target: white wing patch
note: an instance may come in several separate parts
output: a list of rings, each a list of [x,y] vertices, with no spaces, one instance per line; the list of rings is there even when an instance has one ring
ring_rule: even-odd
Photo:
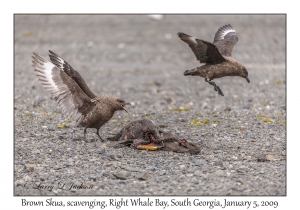
[[[58,91],[58,88],[53,79],[53,76],[52,71],[59,71],[57,72],[58,74],[60,70],[53,64],[51,62],[36,54],[34,54],[33,59],[33,66],[36,73],[36,75],[41,82],[45,89],[49,90],[52,94]]]
[[[227,28],[220,34],[222,39],[224,39],[224,38],[228,33],[233,32],[235,33],[235,30],[231,28]]]
[[[214,39],[214,43],[218,42],[219,41],[224,40],[226,35],[230,33],[234,33],[235,36],[236,34],[236,32],[235,31],[230,24],[226,25],[225,25],[219,28],[215,35]]]
[[[33,60],[33,65],[36,75],[46,90],[50,91],[52,95],[58,103],[58,105],[62,112],[75,121],[79,123],[83,120],[84,116],[78,111],[78,107],[82,105],[82,101],[76,101],[79,103],[74,103],[73,99],[74,97],[66,85],[62,81],[60,77],[60,69],[55,65],[49,61],[42,57],[34,53]]]

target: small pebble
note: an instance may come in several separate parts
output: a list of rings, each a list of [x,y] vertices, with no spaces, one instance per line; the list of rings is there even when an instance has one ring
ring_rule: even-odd
[[[100,154],[104,154],[105,152],[105,148],[98,148],[96,151],[96,153]]]
[[[90,180],[95,181],[96,181],[96,177],[97,179],[96,175],[92,174],[90,174],[89,177]]]
[[[138,172],[140,170],[137,168],[131,168],[129,167],[124,169],[130,172]]]
[[[160,171],[159,174],[161,176],[165,175],[167,173],[164,171]]]
[[[202,172],[200,171],[195,171],[194,174],[194,176],[201,176]]]
[[[28,182],[32,180],[32,178],[31,177],[27,175],[28,176],[26,176],[22,179],[26,182]]]
[[[251,105],[249,104],[247,104],[243,106],[243,109],[250,109],[251,107]]]
[[[237,170],[237,172],[244,173],[248,171],[249,169],[245,166],[244,165],[240,166]]]
[[[122,180],[126,180],[128,176],[127,172],[125,171],[120,171],[122,172],[117,172],[112,174],[117,178]]]
[[[181,165],[179,166],[180,170],[185,170],[186,168],[186,166],[185,165]]]
[[[214,150],[215,155],[216,154],[224,152],[221,150]]]
[[[259,155],[257,158],[258,163],[259,162],[263,162],[267,161],[266,155]]]
[[[31,172],[35,171],[35,164],[25,164],[26,169],[30,171]]]
[[[207,164],[206,160],[200,159],[194,159],[194,164],[197,166],[202,166],[206,164]]]
[[[115,160],[116,159],[114,154],[111,154],[107,156],[113,160]]]
[[[148,172],[142,172],[138,177],[139,180],[147,180],[150,176]]]
[[[227,107],[223,110],[226,111],[231,111],[231,108],[229,107]]]
[[[274,160],[274,156],[272,155],[266,155],[266,159],[269,161],[273,161]]]

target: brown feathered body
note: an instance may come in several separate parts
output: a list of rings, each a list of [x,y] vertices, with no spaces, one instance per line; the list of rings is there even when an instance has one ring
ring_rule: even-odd
[[[222,56],[227,60],[223,62],[216,64],[207,64],[194,68],[196,69],[187,70],[189,71],[184,74],[188,74],[192,76],[200,76],[207,79],[212,80],[216,78],[220,78],[226,76],[241,76],[242,73],[243,77],[247,76],[245,72],[244,74],[245,67],[240,63],[231,57],[226,56]],[[226,69],[226,71],[223,70]]]
[[[122,99],[109,95],[105,95],[98,97],[92,93],[85,81],[78,72],[73,69],[67,62],[55,53],[49,50],[51,62],[40,56],[34,53],[33,58],[33,65],[36,75],[46,90],[50,91],[62,112],[77,123],[77,125],[85,127],[84,134],[85,134],[87,128],[97,128],[97,135],[102,139],[99,134],[99,130],[104,124],[110,120],[116,111],[121,110],[125,110],[125,106],[127,103]]]
[[[116,111],[120,110],[117,105],[116,107],[113,101],[116,101],[116,97],[112,96],[108,96],[104,95],[105,96],[97,97],[92,100],[95,105],[94,106],[91,110],[79,124],[80,125],[86,128],[94,128],[99,129],[107,122],[112,118],[115,112]]]

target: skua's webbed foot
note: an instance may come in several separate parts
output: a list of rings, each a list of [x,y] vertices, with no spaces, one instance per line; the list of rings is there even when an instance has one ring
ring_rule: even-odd
[[[210,82],[212,81],[207,80],[207,78],[205,78],[205,81],[209,83],[210,85],[214,86],[214,90],[218,92],[219,95],[224,96],[223,92],[222,91],[219,86],[217,86],[215,82]]]

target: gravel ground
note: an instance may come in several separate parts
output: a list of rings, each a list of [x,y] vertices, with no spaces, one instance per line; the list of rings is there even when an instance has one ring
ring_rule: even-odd
[[[161,20],[154,20],[145,15],[67,15],[15,15],[15,75],[14,110],[15,118],[14,195],[286,195],[286,98],[285,43],[286,28],[285,15],[243,15],[239,16],[227,15],[169,15]],[[61,113],[51,95],[42,88],[34,74],[31,65],[31,54],[35,52],[46,57],[49,49],[62,56],[84,77],[92,91],[98,95],[111,94],[122,98],[132,103],[132,107],[128,107],[128,112],[118,112],[100,131],[105,138],[117,133],[126,123],[146,116],[177,136],[192,141],[201,147],[201,153],[196,155],[184,154],[162,151],[146,151],[134,150],[128,147],[110,148],[100,141],[94,141],[97,137],[94,129],[88,129],[88,142],[72,140],[83,136],[83,130]],[[211,42],[216,31],[220,26],[230,23],[234,27],[240,39],[233,51],[233,57],[245,65],[248,70],[251,83],[247,83],[245,79],[237,77],[228,77],[214,80],[222,89],[225,96],[221,97],[201,77],[183,77],[183,71],[199,65],[189,47],[176,36],[177,32],[181,31]],[[188,111],[171,111],[172,108],[186,107]]]

